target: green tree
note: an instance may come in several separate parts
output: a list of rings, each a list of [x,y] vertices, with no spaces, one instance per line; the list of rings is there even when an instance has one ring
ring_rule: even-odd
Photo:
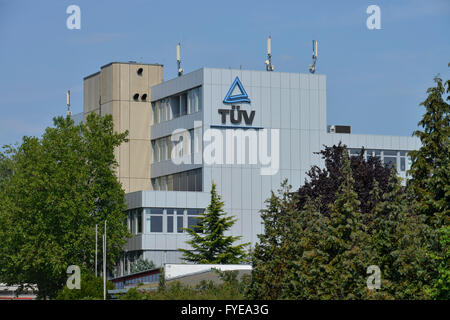
[[[248,245],[248,243],[233,245],[233,243],[241,238],[236,236],[226,236],[225,233],[232,227],[236,220],[232,216],[227,216],[223,209],[224,203],[217,192],[215,183],[213,181],[211,191],[211,201],[205,212],[200,215],[198,219],[198,224],[193,229],[184,229],[192,239],[186,242],[193,248],[193,251],[184,249],[179,249],[183,254],[183,258],[187,261],[196,263],[219,264],[238,264],[246,261],[247,255],[244,248]]]
[[[155,263],[154,265],[153,261],[149,261],[146,259],[140,258],[135,262],[130,265],[131,273],[135,273],[153,269],[155,268]]]
[[[435,298],[449,297],[450,279],[449,275],[450,271],[448,231],[450,227],[450,124],[450,104],[445,101],[450,101],[450,79],[445,82],[438,76],[433,81],[437,84],[427,90],[428,96],[421,106],[425,107],[425,112],[419,124],[424,130],[417,130],[413,133],[421,140],[422,145],[419,150],[410,152],[412,163],[411,168],[408,173],[411,177],[407,184],[413,200],[416,212],[426,217],[426,223],[434,230],[434,235],[431,240],[432,244],[429,255],[441,262],[434,280],[432,295]]]
[[[433,255],[433,257],[436,261],[440,262],[438,269],[438,277],[430,291],[431,297],[435,299],[444,300],[450,300],[450,253],[449,249],[450,243],[450,227],[446,226],[441,228],[440,233],[440,241],[443,249],[441,255]]]
[[[428,224],[436,226],[438,230],[443,225],[449,225],[450,187],[450,128],[449,124],[450,118],[450,105],[446,101],[450,100],[450,96],[446,96],[445,101],[443,95],[450,92],[450,80],[447,80],[444,84],[441,78],[435,77],[436,86],[427,89],[428,97],[420,104],[425,107],[426,111],[418,125],[422,127],[423,131],[417,129],[414,133],[421,141],[422,145],[418,150],[409,152],[412,162],[411,167],[408,173],[412,178],[408,181],[408,188],[413,192],[416,203],[416,210],[421,213],[426,215],[428,219]]]
[[[71,119],[59,117],[54,119],[54,127],[47,129],[41,138],[31,137],[24,137],[22,144],[12,154],[13,164],[12,173],[0,190],[0,274],[2,281],[11,284],[31,283],[37,285],[40,298],[54,298],[67,279],[66,270],[69,265],[78,265],[84,269],[94,270],[95,224],[99,225],[100,235],[103,229],[103,222],[107,219],[107,264],[110,268],[120,255],[129,233],[124,222],[126,206],[123,191],[114,171],[117,166],[113,150],[126,140],[127,132],[120,134],[114,132],[112,119],[110,115],[103,117],[90,113],[85,124],[75,125]]]
[[[104,296],[104,287],[103,277],[96,277],[92,271],[88,270],[82,270],[81,273],[80,285],[80,289],[70,289],[66,286],[61,290],[57,293],[56,300],[103,300]],[[111,281],[106,281],[106,290],[112,290],[116,287],[114,285]],[[109,296],[107,293],[107,300]]]
[[[354,189],[354,181],[350,164],[350,160],[347,152],[344,152],[342,160],[342,174],[335,200],[330,206],[330,212],[329,217],[318,212],[318,203],[309,200],[305,210],[300,213],[300,221],[299,240],[292,245],[297,257],[290,263],[289,270],[286,274],[284,281],[285,285],[282,297],[300,299],[354,299],[362,297],[366,289],[366,272],[368,257],[367,236],[361,213],[359,209],[360,205],[357,194]]]
[[[374,193],[377,194],[374,209],[374,218],[368,226],[368,230],[370,237],[370,263],[379,266],[382,273],[382,281],[380,290],[367,292],[368,298],[381,299],[428,299],[427,287],[435,274],[436,264],[428,254],[432,232],[431,228],[424,223],[424,216],[415,213],[412,206],[408,201],[407,195],[395,170],[392,170],[386,192],[380,195],[378,187],[375,183]]]
[[[277,193],[271,192],[271,197],[266,200],[267,208],[261,210],[261,217],[264,223],[264,232],[258,236],[259,242],[256,244],[252,254],[252,262],[253,268],[251,285],[249,291],[249,297],[256,299],[276,299],[281,296],[283,280],[287,272],[288,264],[295,259],[295,253],[293,249],[293,243],[298,241],[298,232],[296,222],[298,210],[297,209],[297,194],[291,193],[291,187],[285,179]]]

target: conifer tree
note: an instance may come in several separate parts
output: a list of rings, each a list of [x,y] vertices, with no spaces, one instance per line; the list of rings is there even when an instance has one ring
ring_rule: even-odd
[[[281,188],[276,193],[272,192],[270,198],[266,200],[267,205],[266,209],[261,210],[261,217],[264,222],[264,232],[258,236],[259,241],[255,246],[252,256],[253,271],[252,276],[252,281],[249,292],[250,297],[257,299],[276,299],[281,297],[283,289],[283,280],[289,271],[290,264],[296,257],[296,253],[294,249],[294,245],[299,239],[299,234],[296,230],[298,217],[297,202],[297,194],[291,192],[291,187],[285,179],[281,184]]]
[[[211,191],[211,201],[205,212],[200,215],[198,223],[194,228],[188,228],[184,230],[188,233],[191,239],[186,242],[193,248],[193,250],[179,249],[183,254],[184,260],[191,262],[202,264],[237,264],[246,262],[247,254],[244,248],[249,244],[247,243],[232,245],[242,237],[237,236],[226,236],[225,232],[229,230],[237,220],[231,216],[227,216],[223,209],[224,203],[217,192],[215,183],[213,181]]]
[[[342,162],[342,173],[335,200],[330,206],[329,215],[321,212],[321,199],[308,198],[303,210],[297,213],[297,218],[292,224],[287,225],[284,220],[282,226],[289,230],[285,232],[296,235],[296,241],[286,241],[278,245],[291,253],[287,259],[278,258],[277,263],[286,264],[281,280],[281,289],[278,297],[290,299],[353,299],[363,296],[366,283],[366,272],[368,258],[367,241],[360,211],[358,196],[354,189],[354,182],[348,153],[344,152]]]
[[[447,80],[444,84],[441,78],[435,77],[436,86],[432,87],[427,90],[428,96],[426,100],[420,104],[425,107],[426,111],[418,125],[422,127],[424,131],[416,130],[413,134],[421,140],[422,145],[419,150],[409,152],[412,162],[411,168],[408,173],[412,177],[409,181],[409,187],[413,192],[416,202],[417,210],[421,213],[426,215],[429,224],[440,228],[443,224],[448,225],[449,222],[450,206],[450,105],[446,101],[450,100],[450,96],[446,96],[445,101],[443,95],[450,92],[450,80]]]
[[[366,286],[366,282],[367,254],[366,249],[367,237],[365,231],[365,227],[362,223],[362,216],[359,208],[360,204],[357,194],[354,189],[354,181],[349,157],[347,151],[343,153],[342,164],[342,175],[335,202],[330,206],[330,213],[328,231],[322,235],[323,239],[317,245],[325,254],[324,268],[324,279],[320,283],[320,298],[331,299],[354,299],[361,296],[361,291]]]
[[[435,234],[432,240],[432,247],[429,254],[435,258],[440,264],[434,285],[432,296],[436,298],[448,297],[450,293],[450,261],[449,256],[450,200],[450,104],[445,101],[450,101],[450,79],[445,82],[437,76],[434,80],[437,86],[427,89],[428,97],[420,104],[425,107],[426,111],[419,123],[423,131],[418,130],[413,133],[421,140],[422,145],[419,150],[410,152],[412,163],[411,168],[408,173],[411,177],[407,186],[414,201],[414,208],[416,212],[426,217],[426,222],[433,230]]]
[[[414,213],[401,183],[401,178],[397,175],[396,170],[392,170],[386,191],[379,199],[374,209],[374,217],[373,222],[369,224],[370,244],[370,264],[376,265],[380,268],[382,275],[380,291],[368,291],[368,298],[385,299],[425,299],[430,298],[426,290],[435,272],[436,264],[427,253],[429,249],[429,240],[431,228],[424,223],[423,216]],[[376,185],[373,193],[380,193]]]

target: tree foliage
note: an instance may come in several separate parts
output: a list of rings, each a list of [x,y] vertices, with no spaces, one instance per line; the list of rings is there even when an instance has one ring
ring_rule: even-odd
[[[324,210],[322,197],[307,198],[304,205],[299,210],[298,193],[292,193],[285,181],[277,195],[273,194],[262,214],[265,230],[254,250],[253,261],[253,276],[249,297],[260,299],[402,299],[429,298],[426,290],[436,266],[427,253],[431,229],[424,223],[422,216],[413,214],[408,206],[406,193],[393,169],[383,192],[376,179],[371,183],[374,187],[367,197],[370,204],[362,206],[355,188],[356,183],[349,158],[345,149],[341,155],[336,195],[328,210]],[[366,284],[367,268],[372,265],[378,266],[381,271],[381,290],[369,290]],[[361,213],[363,207],[372,208],[370,212]]]
[[[87,118],[86,124],[75,125],[70,118],[54,118],[54,127],[48,127],[41,138],[33,137],[24,137],[20,146],[10,154],[11,176],[2,184],[0,195],[0,280],[10,284],[32,283],[38,285],[40,298],[53,297],[63,286],[67,277],[66,272],[67,267],[74,264],[86,269],[94,270],[95,224],[99,224],[100,236],[105,218],[107,223],[108,266],[112,266],[122,252],[122,248],[129,234],[124,223],[126,206],[123,192],[114,172],[117,165],[114,155],[114,149],[126,140],[127,133],[118,134],[113,131],[112,117],[90,114]]]
[[[445,82],[438,76],[434,80],[436,85],[427,90],[428,96],[421,106],[425,107],[425,113],[418,124],[423,130],[416,130],[413,134],[420,139],[422,144],[419,150],[410,152],[412,163],[411,168],[408,173],[412,178],[408,181],[408,185],[414,205],[414,210],[426,216],[426,223],[434,230],[434,235],[429,253],[439,262],[438,275],[434,282],[434,286],[431,292],[432,297],[440,299],[448,299],[450,295],[450,261],[449,257],[450,201],[450,128],[449,124],[450,118],[450,104],[446,102],[450,100],[450,79]]]
[[[143,272],[144,271],[150,270],[155,268],[155,263],[154,265],[153,261],[149,261],[146,259],[140,258],[133,262],[130,267],[131,271],[131,273]]]
[[[402,185],[395,169],[384,167],[377,158],[369,158],[366,162],[362,156],[349,158],[343,145],[327,147],[320,152],[325,160],[325,169],[314,167],[307,173],[310,178],[295,194],[291,194],[287,183],[283,183],[282,188],[277,195],[273,193],[262,213],[265,231],[255,248],[253,258],[253,278],[249,293],[251,298],[268,299],[420,299],[448,299],[450,286],[449,231],[449,205],[450,201],[449,166],[449,105],[442,96],[449,93],[449,80],[444,84],[441,79],[435,78],[436,86],[428,90],[428,98],[421,104],[427,110],[419,124],[424,130],[413,133],[422,141],[422,148],[409,153],[412,163],[406,190]],[[366,288],[366,267],[377,265],[381,271],[381,289]]]
[[[80,285],[80,289],[70,289],[66,286],[61,290],[57,293],[56,300],[104,300],[104,282],[103,277],[96,277],[92,271],[88,270],[82,270],[81,273]],[[106,281],[106,291],[115,289],[114,283],[110,281]],[[107,299],[110,297],[107,293]]]
[[[339,143],[338,145],[326,146],[319,153],[324,160],[325,167],[321,168],[317,166],[313,166],[307,173],[309,180],[305,181],[304,185],[299,188],[298,193],[298,206],[301,210],[305,205],[307,200],[312,199],[321,198],[319,209],[322,213],[328,215],[330,211],[330,205],[335,201],[340,183],[343,168],[342,163],[344,158],[343,154],[346,149],[345,145]],[[369,157],[366,162],[364,158],[364,149],[363,147],[359,156],[352,156],[350,159],[350,165],[354,179],[354,189],[360,202],[359,207],[362,214],[370,212],[373,208],[373,204],[370,200],[373,184],[375,180],[382,192],[386,189],[391,169],[382,164],[379,157]]]
[[[232,227],[236,220],[231,216],[227,216],[223,209],[224,203],[217,192],[215,183],[213,183],[211,190],[211,199],[210,203],[204,212],[199,216],[197,225],[193,228],[188,228],[184,230],[188,233],[191,239],[187,241],[193,250],[179,249],[183,253],[183,257],[186,261],[203,264],[238,264],[246,261],[247,254],[244,249],[249,243],[233,245],[235,241],[238,241],[241,237],[224,235]]]

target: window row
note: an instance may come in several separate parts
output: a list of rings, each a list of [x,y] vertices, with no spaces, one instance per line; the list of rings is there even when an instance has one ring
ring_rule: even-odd
[[[202,147],[202,127],[193,129],[187,130],[172,135],[152,140],[152,163],[155,163],[176,158],[180,159],[186,156],[191,155],[195,153],[201,153]]]
[[[366,149],[363,156],[367,161],[371,157],[379,157],[382,162],[389,167],[391,167],[395,165],[398,171],[403,172],[409,170],[410,160],[407,154],[407,151],[393,150],[368,149],[367,149]],[[362,150],[357,148],[353,148],[349,150],[350,156],[359,156]]]
[[[169,175],[151,179],[152,183],[153,190],[178,191],[202,191],[202,168],[200,168]]]
[[[202,110],[202,87],[198,87],[176,95],[166,98],[162,99],[152,103],[153,121],[154,124],[159,123],[170,120],[189,114],[197,112]]]
[[[128,210],[128,230],[134,235],[144,233],[183,233],[185,228],[195,228],[199,222],[198,217],[203,213],[203,209],[155,208],[139,208],[137,209]]]

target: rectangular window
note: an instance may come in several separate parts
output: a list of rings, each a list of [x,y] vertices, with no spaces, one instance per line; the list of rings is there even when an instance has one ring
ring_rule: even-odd
[[[180,182],[180,187],[179,191],[187,191],[187,173],[185,172],[183,172],[178,175],[180,175],[180,179],[179,184]]]
[[[152,104],[153,114],[153,120],[154,124],[160,123],[159,122],[159,108],[160,102],[158,101]]]
[[[145,209],[146,215],[146,232],[163,232],[163,209],[157,208],[147,208]]]
[[[141,208],[136,211],[137,227],[137,233],[142,233],[142,215],[143,209]]]
[[[132,235],[133,233],[133,210],[128,210],[128,221],[129,231]]]
[[[172,215],[168,215],[167,218],[167,232],[169,233],[173,233],[173,226],[174,216]]]
[[[192,112],[189,107],[188,109],[187,95],[186,93],[179,95],[180,109],[181,110],[187,110],[187,113],[192,113]]]
[[[173,185],[173,175],[169,175],[168,178],[168,186],[167,190],[172,191],[174,190]]]
[[[196,216],[189,216],[188,219],[188,226],[186,226],[190,229],[194,229],[195,231],[199,231],[196,228],[196,227],[199,223],[198,217]]]
[[[197,170],[193,170],[188,172],[188,182],[187,191],[195,191],[195,171]]]
[[[159,154],[159,145],[158,140],[155,140],[154,143],[155,147],[155,151],[154,156],[155,162],[159,162],[160,161]]]
[[[397,158],[395,157],[389,157],[385,156],[383,162],[384,160],[384,164],[386,165],[390,168],[394,165],[396,165]]]
[[[183,216],[178,216],[176,217],[177,219],[177,233],[183,233]]]
[[[403,157],[401,157],[400,160],[400,171],[404,172],[406,169],[405,160],[407,160]]]
[[[188,108],[187,103],[185,104],[181,104],[180,107],[180,116],[182,116],[186,115],[188,111],[187,108]]]
[[[202,191],[202,170],[201,168],[196,170],[195,179],[195,191]]]
[[[172,158],[172,156],[173,142],[172,142],[170,137],[171,136],[167,137],[168,155],[167,153],[168,159],[170,159]]]
[[[167,221],[167,232],[173,233],[173,224],[174,220],[173,218],[175,211],[174,209],[166,209]]]

